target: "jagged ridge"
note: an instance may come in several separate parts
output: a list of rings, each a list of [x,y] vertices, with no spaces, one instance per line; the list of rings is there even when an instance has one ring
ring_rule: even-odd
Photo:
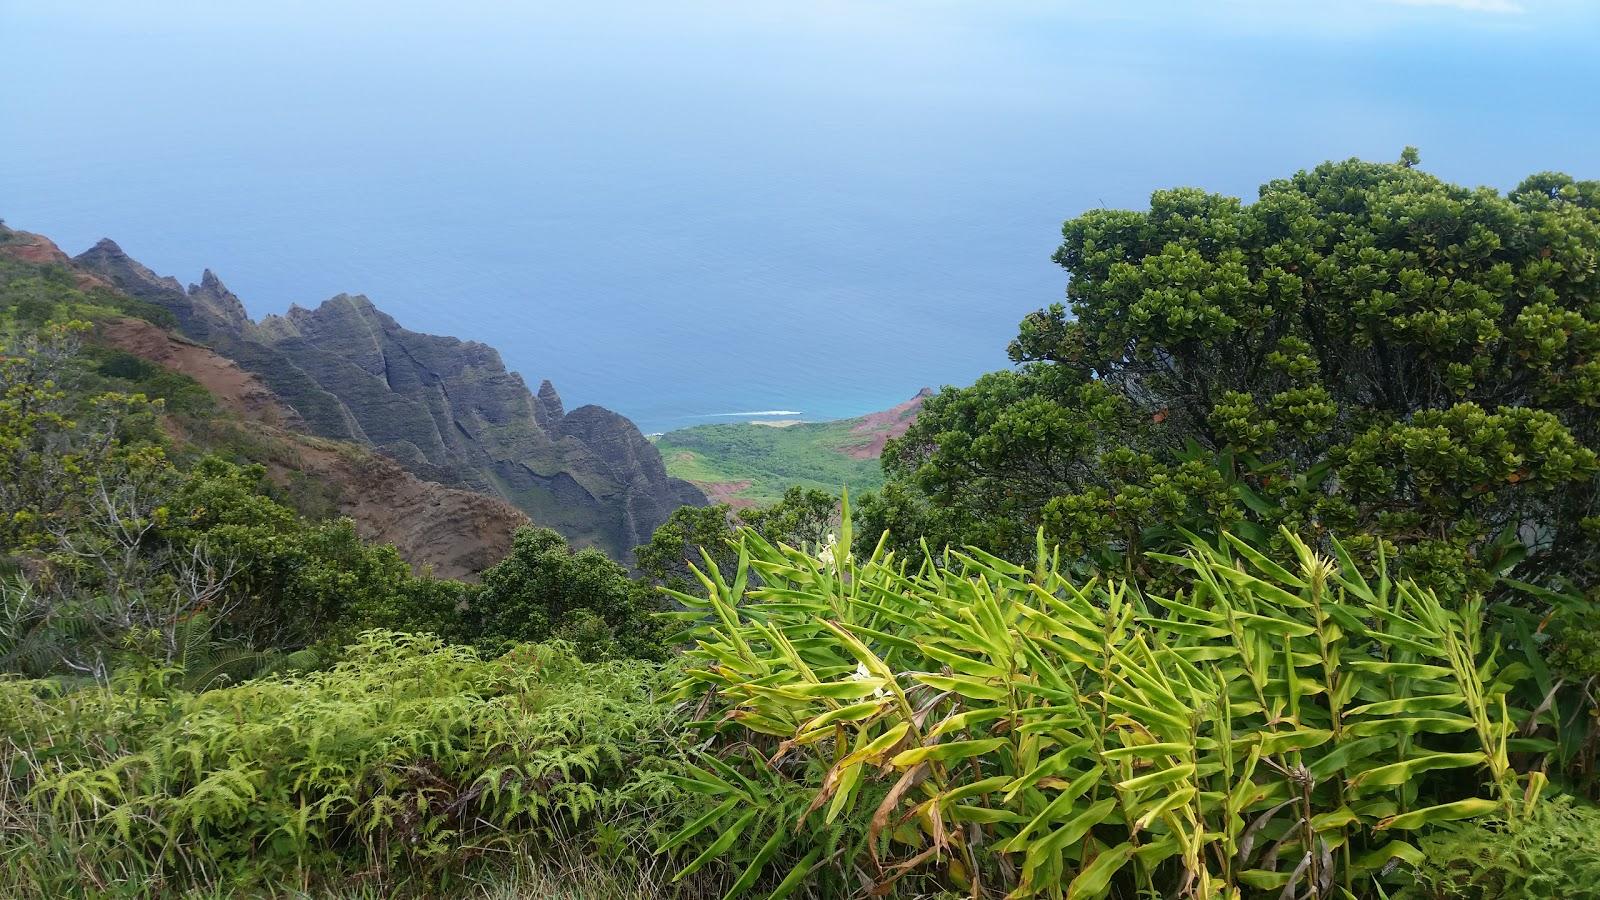
[[[371,445],[421,477],[502,497],[578,545],[598,547],[622,560],[679,506],[705,504],[705,496],[691,484],[668,476],[659,453],[628,419],[601,407],[585,406],[568,413],[550,381],[544,381],[535,395],[487,344],[408,331],[363,296],[340,294],[312,310],[294,306],[284,315],[252,322],[238,298],[210,271],[188,288],[141,265],[108,239],[73,259],[77,266],[107,280],[130,295],[171,310],[185,335],[209,345],[260,377],[314,434]]]

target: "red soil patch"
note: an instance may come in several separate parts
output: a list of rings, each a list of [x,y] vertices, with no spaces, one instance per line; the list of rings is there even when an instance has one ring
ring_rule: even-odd
[[[109,321],[100,327],[98,335],[106,344],[194,379],[226,407],[248,420],[270,425],[296,427],[301,424],[298,414],[283,405],[255,374],[243,370],[235,363],[209,349],[174,335],[147,321],[127,318]]]
[[[690,482],[703,491],[712,504],[725,503],[735,509],[755,507],[759,504],[753,499],[737,496],[741,492],[749,488],[753,482],[749,480],[727,482],[704,482],[700,481]]]
[[[72,268],[71,260],[58,246],[44,236],[22,231],[9,231],[4,244],[0,244],[0,254],[27,264],[38,265],[55,264]],[[110,284],[96,275],[74,270],[73,276],[76,287],[85,290],[96,288],[112,288]]]
[[[866,415],[852,429],[852,433],[868,435],[868,440],[839,449],[849,458],[864,460],[880,458],[888,440],[902,436],[915,420],[925,399],[933,394],[931,389],[925,387],[909,400],[887,410]]]

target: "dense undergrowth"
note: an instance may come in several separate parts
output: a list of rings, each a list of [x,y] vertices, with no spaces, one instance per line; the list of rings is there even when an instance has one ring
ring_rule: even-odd
[[[348,880],[373,890],[429,892],[476,864],[531,855],[634,853],[660,837],[654,810],[673,807],[683,792],[664,778],[678,752],[670,739],[670,707],[654,701],[655,669],[645,662],[582,663],[567,646],[524,645],[491,660],[431,637],[369,631],[327,671],[268,678],[201,693],[174,688],[171,671],[149,671],[105,685],[65,691],[51,682],[0,681],[0,737],[10,773],[0,790],[1,895],[22,898],[73,894],[155,896],[198,885],[242,891],[337,886]]]
[[[181,688],[174,667],[145,668],[76,689],[53,680],[0,680],[0,731],[9,765],[0,795],[0,847],[6,896],[162,896],[173,892],[462,895],[521,866],[607,860],[590,882],[646,884],[659,896],[1272,896],[1592,896],[1580,849],[1593,841],[1600,811],[1573,796],[1594,747],[1562,739],[1580,696],[1541,697],[1525,648],[1485,631],[1481,609],[1306,548],[1280,564],[1239,542],[1197,546],[1171,562],[1192,574],[1190,590],[1162,597],[1130,583],[1063,576],[1053,550],[1025,568],[974,551],[909,567],[884,552],[859,561],[837,544],[812,552],[772,545],[746,530],[736,571],[707,571],[703,596],[681,595],[693,648],[672,666],[640,660],[584,661],[565,645],[523,645],[494,657],[428,636],[368,631],[331,668],[198,692]]]
[[[1035,565],[1025,568],[973,550],[909,573],[881,550],[859,563],[842,550],[816,557],[746,535],[747,556],[728,578],[713,572],[705,599],[681,598],[703,615],[680,695],[716,697],[707,724],[718,737],[693,786],[722,802],[678,835],[718,834],[714,849],[753,877],[776,865],[794,883],[831,885],[824,895],[848,895],[866,878],[868,894],[939,884],[975,896],[1381,896],[1381,891],[1443,896],[1466,885],[1449,868],[1495,840],[1442,829],[1457,821],[1491,817],[1510,835],[1526,827],[1566,831],[1567,843],[1594,838],[1594,809],[1541,818],[1548,780],[1593,769],[1593,745],[1562,740],[1575,705],[1592,716],[1592,699],[1542,693],[1531,676],[1538,649],[1485,634],[1482,606],[1360,569],[1335,541],[1325,558],[1289,534],[1292,558],[1275,562],[1236,538],[1167,559],[1187,573],[1190,588],[1164,597],[1118,579],[1078,582],[1061,574],[1056,552],[1040,542]],[[1564,876],[1546,855],[1542,877],[1579,895],[1596,887]]]
[[[414,573],[393,548],[363,542],[324,484],[266,479],[268,446],[192,381],[96,343],[96,324],[127,315],[170,326],[170,316],[56,265],[0,260],[0,897],[318,896],[640,897],[1509,898],[1600,897],[1600,588],[1596,587],[1600,210],[1595,184],[1537,175],[1508,197],[1454,188],[1415,171],[1411,154],[1398,165],[1332,164],[1269,186],[1255,206],[1187,191],[1158,194],[1149,214],[1099,212],[1068,224],[1061,260],[1073,271],[1074,320],[1056,308],[1028,318],[1013,350],[1022,367],[937,396],[887,459],[888,484],[852,515],[829,494],[795,487],[770,509],[681,509],[635,556],[636,570],[532,528],[474,585]]]

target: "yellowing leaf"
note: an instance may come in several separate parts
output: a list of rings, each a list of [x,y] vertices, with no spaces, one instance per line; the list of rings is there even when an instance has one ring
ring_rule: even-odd
[[[1480,798],[1472,798],[1415,810],[1381,820],[1374,826],[1375,830],[1395,829],[1400,830],[1412,830],[1437,823],[1487,815],[1500,808],[1496,801]]]

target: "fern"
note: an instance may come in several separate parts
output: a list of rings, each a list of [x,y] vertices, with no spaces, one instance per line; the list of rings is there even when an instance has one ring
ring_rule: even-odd
[[[1600,809],[1583,805],[1569,796],[1554,796],[1540,806],[1526,822],[1511,823],[1495,819],[1446,827],[1424,838],[1419,845],[1425,860],[1415,869],[1415,883],[1403,896],[1422,898],[1471,898],[1475,900],[1511,900],[1515,898],[1600,898]]]
[[[266,677],[230,686],[212,686],[234,662],[257,666],[254,656],[235,658],[199,637],[185,641],[185,660],[193,669],[174,668],[172,677],[126,677],[107,689],[63,690],[43,682],[0,682],[0,730],[28,763],[12,770],[6,789],[27,809],[32,826],[3,834],[0,857],[31,853],[37,835],[72,834],[82,847],[96,846],[95,872],[140,867],[173,884],[213,883],[219,871],[242,883],[310,878],[313,872],[369,872],[432,879],[457,869],[493,847],[565,844],[602,823],[628,831],[651,827],[642,812],[675,802],[658,777],[671,765],[670,710],[654,700],[655,667],[637,662],[585,665],[565,646],[522,646],[494,660],[426,636],[367,633],[332,669]]]

